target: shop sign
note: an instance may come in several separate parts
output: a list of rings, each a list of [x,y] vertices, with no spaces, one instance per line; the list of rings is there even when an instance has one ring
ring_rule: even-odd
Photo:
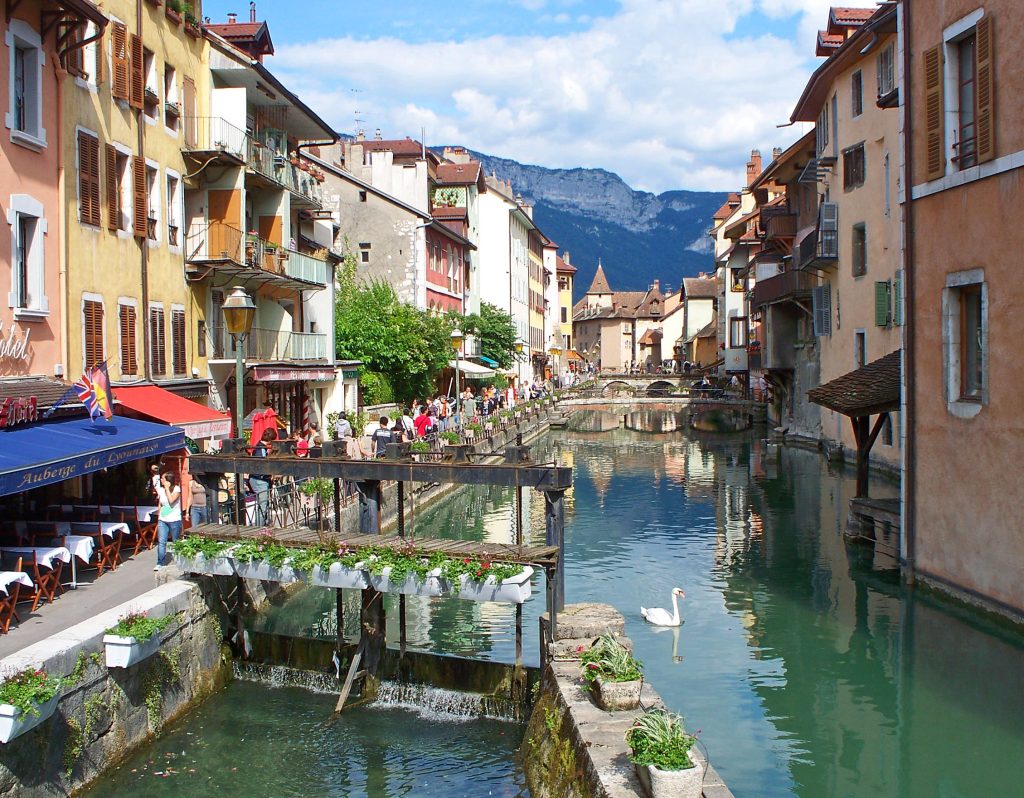
[[[25,330],[20,337],[16,336],[16,330],[13,324],[12,324],[5,337],[3,333],[3,321],[0,319],[0,360],[6,359],[13,360],[29,360],[28,349],[30,330]]]
[[[333,368],[318,368],[296,369],[269,367],[254,367],[253,371],[256,380],[262,382],[291,382],[314,381],[335,381],[335,372]]]
[[[37,396],[16,398],[7,397],[0,401],[0,428],[8,428],[37,421],[39,420]]]

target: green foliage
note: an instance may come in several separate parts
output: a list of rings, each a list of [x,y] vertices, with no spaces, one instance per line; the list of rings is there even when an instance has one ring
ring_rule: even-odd
[[[371,574],[380,576],[385,568],[390,568],[389,581],[394,582],[402,582],[410,575],[414,575],[421,581],[425,580],[430,572],[447,562],[441,553],[433,553],[425,556],[417,554],[413,546],[410,544],[398,549],[389,549],[383,548],[368,550],[365,560],[367,568]]]
[[[246,540],[239,544],[232,550],[231,557],[236,560],[245,563],[260,561],[266,561],[271,567],[280,567],[292,555],[296,553],[274,539],[270,533],[263,533],[256,538]]]
[[[75,666],[72,671],[63,681],[64,686],[71,687],[81,683],[90,664],[97,665],[101,664],[102,658],[99,652],[86,653],[85,651],[80,651],[76,660]]]
[[[322,432],[326,435],[325,439],[332,440],[336,440],[335,431],[335,426],[340,416],[340,412],[329,412],[326,416],[326,428]]]
[[[315,477],[302,482],[300,486],[300,490],[304,495],[319,498],[321,504],[327,504],[333,499],[334,493],[334,485],[332,480],[324,477]]]
[[[497,563],[487,560],[477,560],[469,558],[446,559],[442,566],[442,576],[454,586],[458,584],[463,574],[473,581],[484,582],[491,576],[499,584],[506,579],[516,576],[523,571],[523,567],[519,565],[503,563]]]
[[[384,281],[367,282],[358,277],[355,256],[350,252],[346,256],[338,277],[339,287],[335,310],[336,332],[336,353],[339,358],[360,360],[363,364],[361,376],[365,402],[369,404],[398,400],[406,403],[416,396],[428,393],[438,373],[447,366],[451,354],[450,335],[456,320],[451,317],[436,316],[399,301],[394,288]]]
[[[175,620],[175,615],[152,618],[143,612],[129,612],[120,617],[116,625],[106,630],[108,634],[124,637],[131,637],[140,642],[147,641],[170,625]]]
[[[639,765],[652,765],[662,770],[679,770],[694,767],[696,763],[689,753],[696,740],[696,736],[685,733],[681,717],[662,709],[652,709],[637,718],[625,735],[627,743],[631,750],[631,761]]]
[[[415,440],[410,445],[410,452],[415,453],[430,453],[430,445],[427,441],[421,440]]]
[[[142,689],[150,728],[155,732],[159,732],[162,726],[163,699],[165,690],[172,684],[180,679],[180,659],[181,649],[178,647],[169,652],[163,651],[150,661],[150,665],[142,680]]]
[[[440,438],[449,444],[458,444],[460,440],[459,434],[457,432],[450,430],[445,430],[440,433]]]
[[[224,555],[226,551],[233,544],[190,535],[171,543],[170,547],[173,554],[188,559],[195,559],[199,554],[208,559]]]
[[[480,341],[482,355],[497,362],[502,369],[509,369],[516,360],[515,346],[516,330],[512,317],[505,311],[489,303],[481,302],[480,314],[471,314],[463,320],[463,331],[476,336]],[[505,387],[494,380],[495,387]]]
[[[45,703],[55,696],[61,685],[61,680],[49,677],[47,673],[40,669],[28,668],[21,671],[13,673],[6,677],[0,685],[0,703],[9,704],[17,708],[24,714],[39,714],[38,705]]]
[[[633,681],[642,678],[642,664],[617,640],[609,634],[604,634],[596,639],[589,650],[585,651],[581,657],[581,674],[586,681],[591,682],[599,676],[608,681],[618,682]]]

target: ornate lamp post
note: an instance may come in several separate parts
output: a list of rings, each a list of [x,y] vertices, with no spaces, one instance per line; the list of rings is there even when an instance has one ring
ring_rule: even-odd
[[[560,355],[562,350],[557,341],[557,339],[553,336],[549,347],[548,352],[552,359],[553,373],[553,383],[556,388],[560,386],[561,379],[560,374]]]
[[[256,309],[254,302],[242,287],[235,287],[222,304],[222,312],[226,327],[234,342],[236,361],[236,385],[235,418],[236,438],[243,438],[242,428],[244,416],[243,398],[244,378],[244,342],[251,331]],[[241,481],[241,474],[236,474],[235,524],[240,524],[244,513],[244,504]]]
[[[455,385],[456,389],[455,396],[456,411],[455,414],[457,419],[461,420],[460,412],[461,408],[460,383],[460,352],[464,340],[464,336],[461,330],[457,328],[451,332],[450,336],[451,344],[455,352],[456,364],[456,380]]]

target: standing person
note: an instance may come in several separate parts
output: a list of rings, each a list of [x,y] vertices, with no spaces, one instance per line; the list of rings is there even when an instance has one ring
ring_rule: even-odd
[[[190,505],[189,510],[191,526],[194,527],[207,522],[207,496],[205,486],[197,478],[193,477],[190,481]]]
[[[467,387],[465,393],[462,405],[462,414],[464,418],[464,423],[468,423],[474,420],[477,412],[476,402],[473,396],[471,389]]]
[[[167,543],[169,539],[173,542],[180,536],[182,525],[181,500],[181,492],[176,472],[166,471],[160,477],[158,523],[158,536],[157,559],[154,571],[160,571],[166,558]]]
[[[505,391],[505,398],[507,409],[514,409],[516,402],[516,391],[514,386],[510,382]]]
[[[346,411],[341,411],[335,423],[335,436],[336,440],[341,440],[345,438],[351,438],[353,435],[352,427],[348,420]]]
[[[430,423],[430,419],[428,410],[426,406],[421,406],[419,409],[419,414],[414,421],[414,426],[417,434],[420,438],[424,437],[429,433]]]
[[[441,396],[441,404],[439,418],[439,429],[443,431],[448,429],[449,423],[450,410],[447,396]]]
[[[158,498],[161,485],[160,469],[158,464],[154,464],[150,466],[150,488],[152,495],[156,498]]]
[[[400,420],[402,425],[405,440],[412,441],[415,437],[415,433],[414,418],[411,409],[407,407],[403,409],[403,414]]]
[[[389,420],[387,416],[381,416],[379,420],[379,428],[372,433],[371,440],[373,447],[374,456],[379,458],[384,456],[386,452],[386,445],[393,442],[393,436],[392,432],[389,428]]]
[[[257,504],[256,523],[260,527],[268,524],[270,490],[273,476],[266,474],[250,474],[248,481],[250,488],[256,495]],[[269,456],[272,442],[276,439],[276,432],[269,428],[264,430],[262,437],[253,450],[253,456],[264,458]]]

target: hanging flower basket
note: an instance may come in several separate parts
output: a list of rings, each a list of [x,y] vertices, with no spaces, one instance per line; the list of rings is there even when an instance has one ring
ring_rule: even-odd
[[[408,574],[404,580],[393,582],[390,578],[391,567],[385,567],[379,575],[370,574],[368,578],[371,587],[380,592],[389,593],[398,593],[408,595],[437,596],[443,595],[443,587],[439,577],[440,569],[434,569],[429,572],[426,579],[421,579],[415,574]]]
[[[279,566],[272,565],[264,560],[254,560],[246,562],[234,560],[234,571],[238,576],[247,579],[285,583],[291,583],[299,580],[299,573],[287,562]]]
[[[5,744],[24,733],[34,728],[51,717],[56,709],[60,697],[56,695],[47,702],[35,705],[36,712],[23,713],[19,708],[9,704],[0,704],[0,742]]]
[[[532,591],[531,579],[534,569],[529,566],[525,566],[519,574],[503,580],[499,584],[493,575],[482,581],[473,580],[466,574],[462,575],[458,592],[458,598],[480,602],[489,601],[508,602],[521,604],[530,598]]]
[[[153,655],[159,650],[161,641],[160,636],[156,635],[146,641],[141,641],[134,637],[126,637],[117,635],[105,634],[103,640],[107,668],[128,668]]]
[[[314,566],[308,574],[307,580],[309,584],[322,587],[361,589],[367,588],[369,584],[366,573],[360,568],[349,568],[337,562],[331,564],[329,568],[325,570],[321,565]]]
[[[236,574],[233,562],[227,556],[209,557],[199,553],[192,557],[185,557],[174,553],[173,557],[175,564],[182,573],[202,574],[218,576],[231,576]]]
[[[28,668],[8,676],[0,686],[0,743],[6,743],[40,724],[51,717],[59,701],[61,680],[53,678],[41,669]]]

